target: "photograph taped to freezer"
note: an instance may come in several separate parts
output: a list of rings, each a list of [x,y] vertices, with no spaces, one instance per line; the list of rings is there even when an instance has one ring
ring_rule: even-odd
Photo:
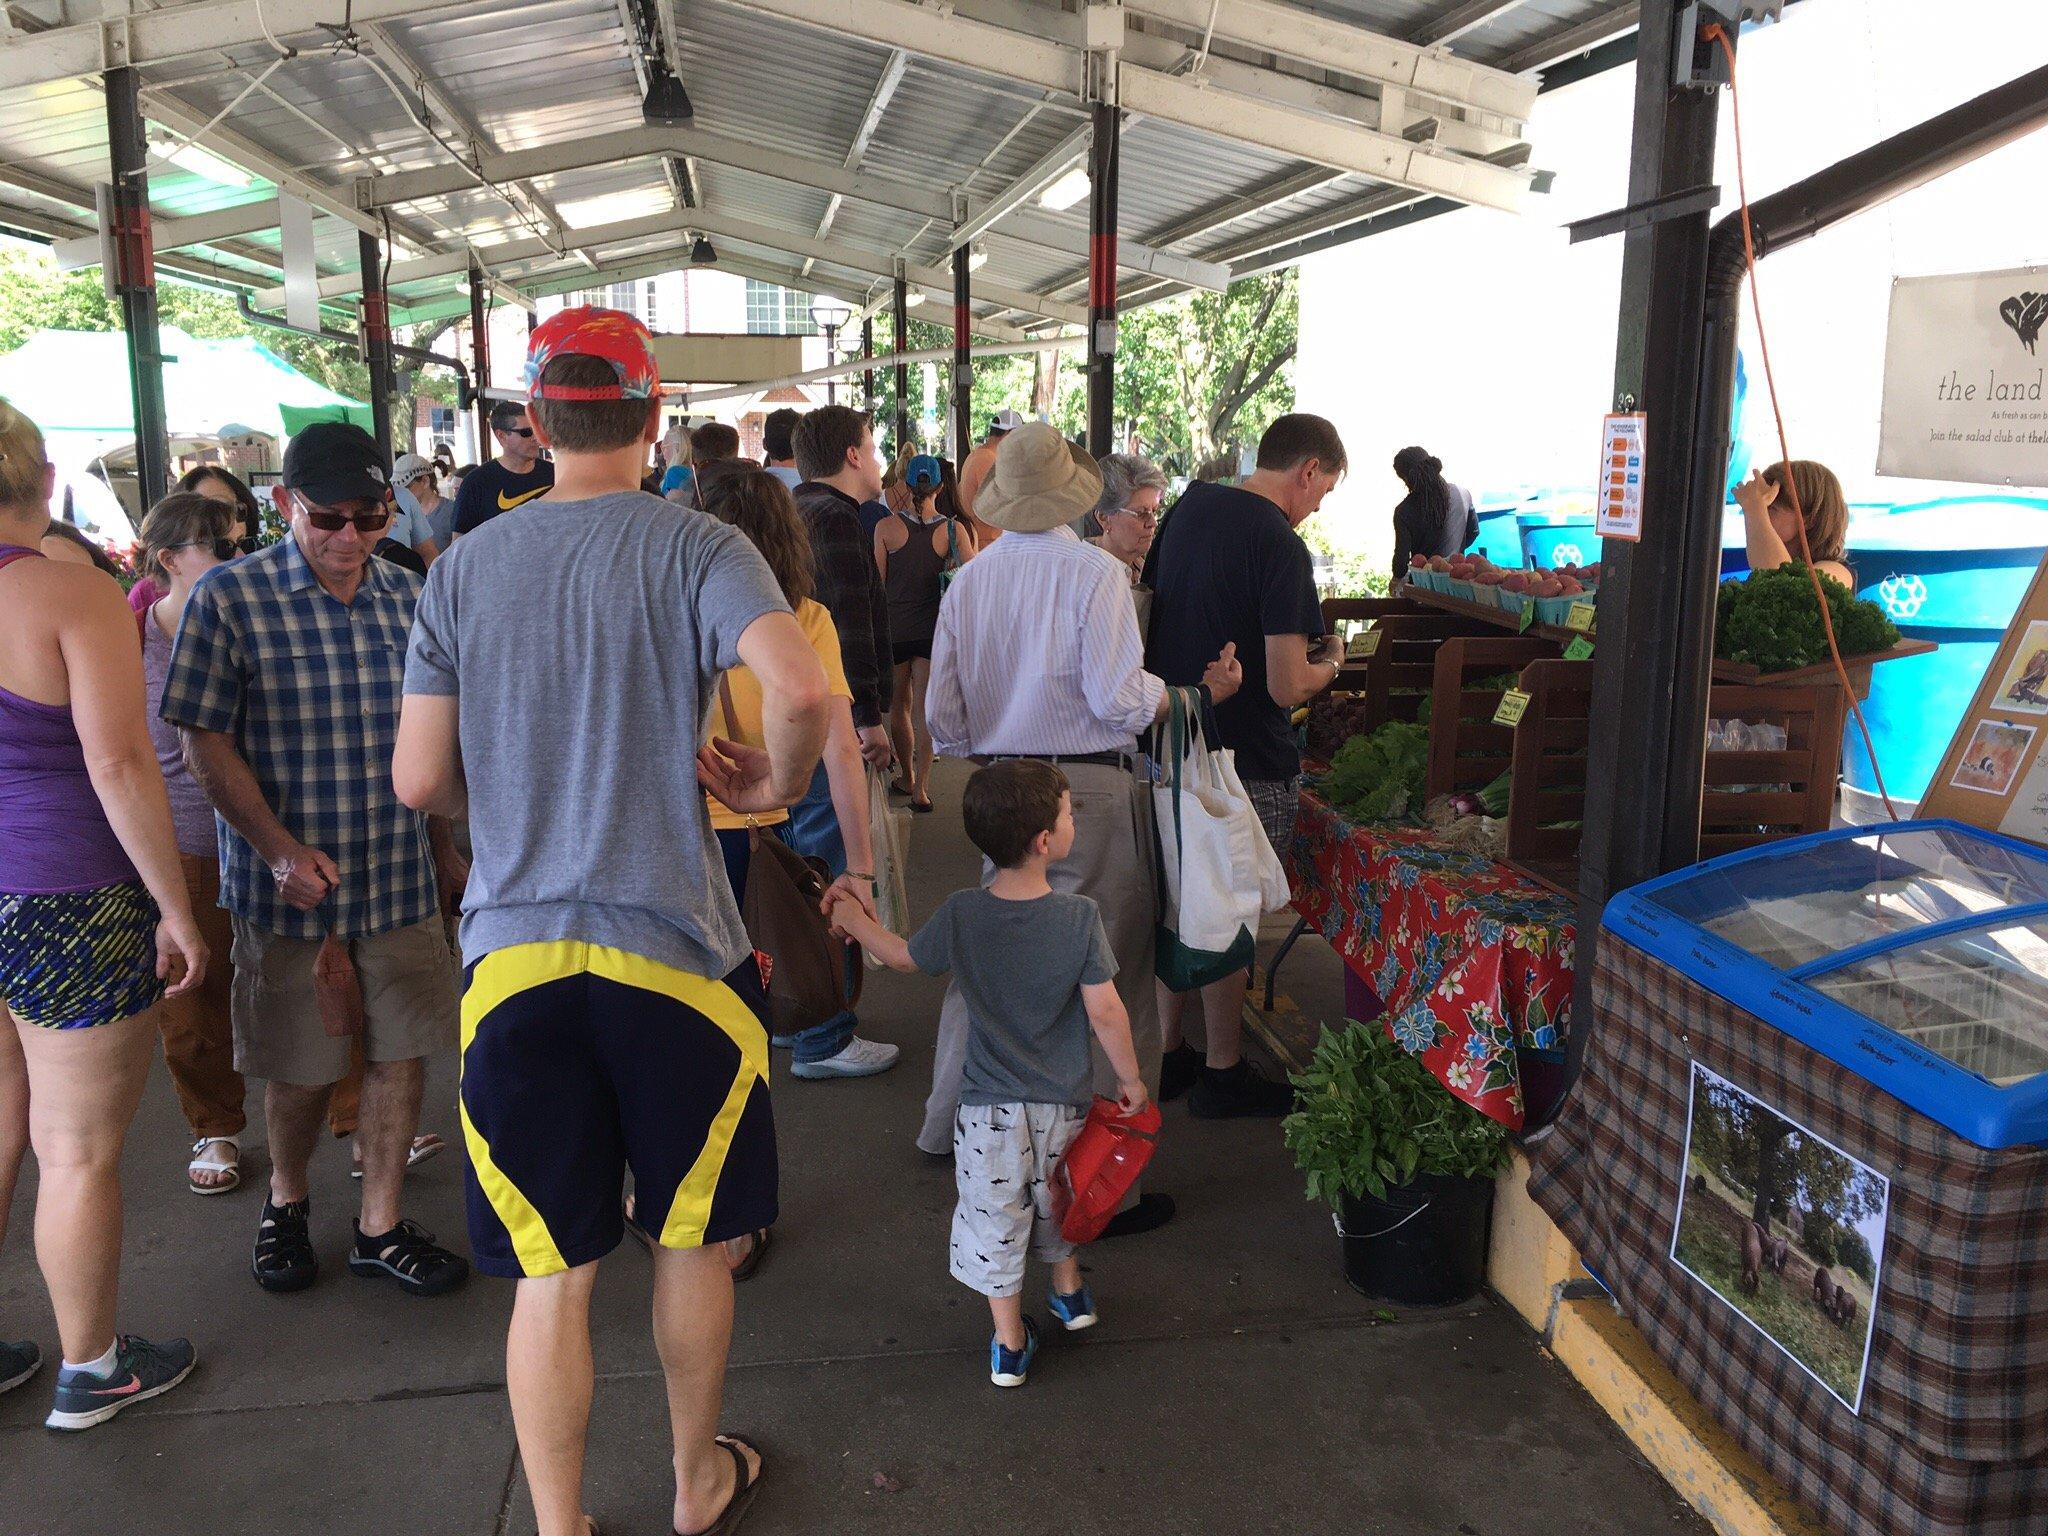
[[[1859,1413],[1881,1280],[1890,1180],[1696,1061],[1692,1066],[1684,1168],[1670,1257],[1794,1360],[1851,1410]]]

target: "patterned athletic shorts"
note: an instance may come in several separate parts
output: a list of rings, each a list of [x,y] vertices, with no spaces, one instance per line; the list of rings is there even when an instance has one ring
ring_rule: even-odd
[[[17,1019],[36,1027],[74,1030],[120,1021],[148,1010],[162,998],[163,985],[156,975],[155,931],[160,914],[142,882],[132,881],[78,892],[0,895],[0,996]]]
[[[1284,780],[1244,780],[1245,788],[1276,854],[1285,859],[1292,841],[1299,805],[1300,775]]]
[[[1058,1263],[1076,1252],[1060,1233],[1059,1191],[1053,1174],[1086,1120],[1087,1109],[1066,1104],[1014,1103],[990,1106],[962,1105],[956,1112],[954,1147],[958,1200],[951,1230],[950,1271],[955,1279],[991,1298],[1018,1295],[1022,1289],[1028,1252],[1046,1263]]]
[[[511,946],[485,955],[470,970],[462,1006],[461,1119],[470,1162],[467,1178],[469,1225],[476,1268],[501,1277],[539,1277],[589,1263],[612,1251],[624,1234],[621,1197],[625,1174],[632,1171],[636,1224],[665,1248],[703,1247],[773,1225],[777,1214],[777,1168],[764,1027],[731,986],[623,951],[573,940]]]

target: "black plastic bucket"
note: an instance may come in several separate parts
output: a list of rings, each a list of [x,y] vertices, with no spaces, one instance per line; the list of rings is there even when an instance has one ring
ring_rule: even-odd
[[[1424,1174],[1405,1186],[1389,1187],[1384,1199],[1345,1197],[1337,1228],[1342,1236],[1345,1276],[1353,1288],[1370,1296],[1411,1304],[1440,1305],[1469,1301],[1484,1284],[1494,1186],[1492,1180]]]

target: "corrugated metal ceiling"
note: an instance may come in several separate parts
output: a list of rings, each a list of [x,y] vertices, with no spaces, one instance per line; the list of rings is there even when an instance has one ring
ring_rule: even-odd
[[[364,27],[360,57],[310,37],[257,88],[249,84],[274,56],[262,43],[146,69],[146,103],[190,120],[214,118],[243,145],[346,207],[354,178],[447,166],[450,144],[467,150],[473,124],[487,153],[541,147],[640,124],[640,88],[628,25],[618,0],[501,0],[382,24],[391,45]],[[861,155],[848,154],[893,55],[887,46],[791,24],[729,0],[668,0],[679,74],[692,94],[698,129],[762,149],[839,164],[940,195],[993,196],[1087,120],[1076,105],[1028,85],[913,56]],[[1260,236],[1280,245],[1294,230],[1380,189],[1366,177],[1338,175],[1228,138],[1141,118],[1124,132],[1120,232],[1199,259]],[[50,235],[89,228],[92,184],[107,177],[102,94],[82,81],[0,93],[0,224]],[[661,161],[647,158],[563,172],[528,186],[572,229],[658,215],[676,207]],[[867,292],[878,280],[863,269],[900,254],[928,266],[943,262],[947,230],[921,213],[846,199],[825,238],[851,264],[818,263],[842,287]],[[706,209],[812,240],[826,214],[830,195],[738,165],[694,164],[695,191]],[[1453,41],[1451,51],[1484,64],[1525,57],[1603,17],[1632,19],[1631,0],[1520,0]],[[452,250],[532,237],[536,225],[498,192],[471,186],[393,210],[428,249]],[[997,226],[979,282],[1069,298],[1084,268],[1074,251],[1024,243]],[[269,182],[238,189],[152,162],[152,203],[160,223],[269,196]],[[1453,0],[1314,0],[1304,10],[1413,39],[1460,6]],[[354,266],[355,228],[326,212],[316,223],[323,265],[342,271]],[[677,245],[680,233],[608,248],[599,259],[619,264]],[[720,249],[794,270],[803,258],[713,236]],[[233,241],[244,268],[276,249],[274,232]],[[26,10],[47,24],[85,19],[59,10],[63,0],[34,0]],[[1031,210],[1072,237],[1085,234],[1085,206],[1066,216]],[[1216,55],[1268,66],[1272,60],[1219,43]],[[552,256],[528,267],[558,274],[573,270]]]

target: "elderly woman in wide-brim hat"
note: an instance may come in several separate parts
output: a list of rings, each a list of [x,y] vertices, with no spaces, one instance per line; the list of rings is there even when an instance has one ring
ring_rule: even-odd
[[[1048,871],[1054,889],[1088,895],[1097,901],[1119,969],[1117,980],[1148,1089],[1156,1090],[1161,1046],[1152,978],[1157,866],[1147,789],[1138,772],[1137,739],[1167,711],[1165,685],[1146,670],[1127,572],[1112,555],[1079,539],[1070,526],[1096,505],[1103,483],[1094,462],[1047,424],[1034,421],[1007,434],[975,502],[976,515],[1006,534],[958,572],[941,605],[925,710],[939,753],[982,760],[1028,756],[1057,764],[1070,783],[1076,836],[1072,854]],[[965,1002],[951,987],[941,1019],[934,1086],[918,1145],[935,1157],[949,1153],[968,1027]],[[1108,1235],[1145,1230],[1171,1217],[1170,1199],[1134,1190]],[[1203,684],[1219,700],[1235,692],[1242,672],[1228,649],[1208,670]],[[1097,1050],[1096,1087],[1115,1096],[1115,1075]]]

